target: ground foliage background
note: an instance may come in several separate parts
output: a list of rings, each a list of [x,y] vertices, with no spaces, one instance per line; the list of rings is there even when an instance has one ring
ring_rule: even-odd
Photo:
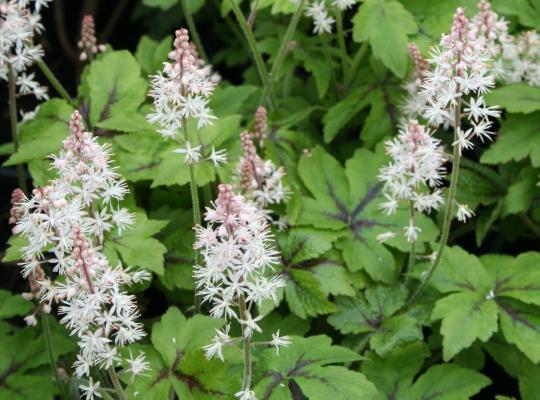
[[[406,43],[415,42],[424,54],[449,29],[456,6],[463,6],[469,15],[476,13],[476,1],[433,0],[365,0],[343,13],[347,58],[344,62],[336,34],[325,35],[331,60],[324,56],[322,38],[312,33],[312,20],[302,16],[281,66],[274,75],[273,107],[268,107],[268,136],[263,156],[285,167],[292,197],[286,206],[275,208],[276,215],[287,216],[291,226],[276,234],[283,261],[276,269],[287,279],[277,306],[265,305],[260,340],[266,340],[275,329],[293,337],[293,343],[278,356],[271,348],[255,350],[254,387],[260,399],[492,399],[540,399],[540,255],[537,251],[540,232],[539,172],[540,160],[540,88],[525,84],[499,85],[488,97],[488,104],[499,104],[505,112],[496,127],[497,137],[466,153],[456,196],[477,214],[465,224],[454,223],[445,255],[427,290],[414,306],[402,311],[409,293],[428,264],[419,262],[407,289],[401,274],[407,261],[408,243],[398,239],[381,244],[373,239],[377,226],[388,222],[377,206],[383,200],[377,184],[378,168],[386,162],[381,143],[398,133],[404,79],[412,72]],[[220,322],[203,315],[193,316],[192,219],[187,166],[144,118],[149,109],[148,76],[159,70],[172,45],[172,31],[187,24],[182,6],[178,0],[107,1],[54,1],[44,13],[45,34],[41,36],[48,64],[76,100],[79,108],[86,109],[94,134],[113,146],[115,163],[133,191],[126,203],[137,215],[137,225],[120,238],[111,237],[105,250],[109,259],[151,271],[154,279],[136,292],[148,338],[134,347],[144,349],[153,370],[127,387],[129,398],[164,399],[171,397],[202,399],[233,398],[241,379],[241,359],[231,351],[226,362],[205,359],[201,346],[209,342]],[[53,399],[58,392],[50,373],[41,327],[25,327],[22,320],[35,306],[16,294],[27,290],[16,264],[19,256],[7,222],[10,192],[16,185],[15,164],[26,164],[28,181],[36,188],[50,180],[47,155],[57,151],[68,132],[67,123],[74,107],[51,91],[53,97],[42,104],[35,119],[20,126],[20,148],[15,152],[9,142],[6,85],[2,85],[2,225],[3,259],[0,269],[0,399]],[[212,67],[223,76],[210,103],[218,120],[202,131],[200,141],[228,148],[230,163],[217,171],[200,167],[197,174],[203,205],[215,197],[217,183],[230,181],[240,151],[239,132],[250,128],[263,89],[248,46],[227,0],[187,0]],[[261,1],[253,30],[257,46],[270,71],[295,7],[289,0]],[[540,2],[521,0],[493,0],[493,9],[508,20],[511,33],[540,28]],[[76,47],[83,13],[95,15],[99,41],[108,47],[90,64],[81,64]],[[75,399],[77,382],[69,373],[76,345],[64,329],[51,319],[56,363],[67,372],[63,378]],[[417,251],[425,255],[435,248],[443,216],[434,212],[419,223],[423,228]],[[441,131],[439,137],[450,147],[452,135]],[[32,109],[33,102],[22,99],[21,108]],[[248,1],[239,1],[246,15],[249,11]]]

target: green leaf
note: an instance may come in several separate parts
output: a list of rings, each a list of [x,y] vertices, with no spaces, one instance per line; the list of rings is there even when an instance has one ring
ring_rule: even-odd
[[[515,182],[508,188],[508,192],[504,198],[502,215],[506,216],[510,214],[516,214],[528,211],[534,197],[538,180],[538,172],[531,168],[526,166],[520,173]]]
[[[489,164],[505,163],[512,160],[519,161],[529,156],[533,161],[533,166],[540,166],[540,124],[538,123],[540,112],[528,115],[509,115],[505,121],[503,121],[497,140],[482,154],[481,162]]]
[[[146,98],[147,83],[146,79],[142,78],[140,66],[131,53],[125,50],[108,52],[94,62],[90,65],[86,81],[89,88],[89,103],[90,111],[89,115],[90,121],[93,125],[113,117],[120,118],[117,116],[130,112],[136,111]]]
[[[465,290],[478,291],[486,293],[493,288],[493,279],[490,277],[478,258],[468,253],[457,245],[453,247],[447,247],[444,252],[440,263],[433,275],[430,284],[439,291],[444,293],[461,291]],[[427,269],[428,265],[425,264],[422,266]]]
[[[472,370],[449,364],[433,366],[419,378],[413,385],[406,400],[426,399],[435,400],[467,400],[477,393],[483,388],[489,385],[491,381],[485,376]]]
[[[295,58],[303,63],[304,68],[313,75],[317,88],[319,98],[323,98],[328,90],[330,82],[331,72],[330,65],[320,61],[322,56],[321,54],[313,54],[307,51],[297,51],[293,53]]]
[[[373,286],[355,298],[338,298],[336,305],[338,310],[327,319],[329,323],[344,334],[371,333],[370,345],[379,355],[385,355],[398,346],[416,341],[422,338],[422,333],[419,324],[413,317],[407,315],[393,316],[405,303],[407,293],[404,287],[400,286],[391,287],[379,286]]]
[[[511,85],[494,88],[490,93],[486,94],[486,102],[491,106],[499,106],[504,108],[511,113],[521,113],[528,114],[532,112],[540,110],[540,88],[523,83],[520,83]]]
[[[344,99],[334,104],[326,113],[323,118],[323,123],[324,141],[327,143],[331,142],[343,127],[359,112],[370,104],[372,95],[371,94],[372,88],[366,85],[361,87],[356,88]]]
[[[135,56],[144,73],[149,75],[155,73],[163,68],[163,64],[167,59],[168,54],[172,47],[172,42],[170,38],[166,37],[159,43],[146,35],[144,35],[140,38],[135,55]]]
[[[449,360],[462,350],[471,346],[477,338],[485,342],[498,330],[498,316],[497,305],[493,299],[486,299],[485,293],[467,292],[455,293],[445,297],[437,302],[433,311],[432,319],[442,319],[441,330],[443,337],[443,357],[445,361]],[[467,329],[463,329],[466,325]]]
[[[0,318],[7,319],[16,316],[23,316],[28,314],[33,308],[33,304],[29,301],[25,299],[19,294],[12,294],[8,291],[4,290],[0,290]]]
[[[51,371],[48,365],[49,361],[44,338],[40,333],[41,328],[33,328],[16,329],[13,333],[0,333],[0,369],[2,373],[0,381],[0,398],[18,400],[53,400],[58,389],[51,378]],[[56,323],[52,323],[52,341],[54,349],[55,361],[59,357],[72,352],[75,348],[74,343],[66,338],[65,333]]]
[[[353,40],[357,42],[362,42],[368,40],[372,48],[374,56],[379,59],[399,77],[403,78],[406,72],[408,60],[408,52],[407,48],[408,40],[408,35],[416,33],[418,29],[415,19],[398,1],[390,0],[366,0],[353,18]]]
[[[165,11],[169,9],[179,2],[179,0],[143,0],[142,3],[148,7],[159,8]]]
[[[231,372],[227,364],[217,360],[206,360],[201,347],[209,343],[214,335],[215,330],[223,326],[224,322],[206,316],[198,315],[188,319],[176,307],[170,307],[152,327],[151,341],[154,347],[137,345],[131,346],[136,355],[140,349],[144,352],[151,367],[148,373],[137,378],[132,384],[128,385],[128,398],[140,397],[145,399],[160,400],[169,397],[169,393],[172,389],[180,399],[189,398],[204,400],[215,399],[229,399],[241,384],[239,380],[240,370]]]
[[[540,307],[526,304],[516,300],[506,299],[500,299],[496,301],[500,311],[501,330],[508,342],[514,344],[532,361],[536,363],[540,362]]]
[[[427,347],[423,342],[419,342],[395,348],[391,353],[386,355],[384,358],[372,352],[366,353],[366,359],[362,363],[362,371],[370,381],[374,383],[381,392],[385,394],[387,399],[401,399],[404,392],[412,386],[413,380],[420,370],[428,353]]]
[[[539,17],[540,19],[540,5],[537,1],[521,0],[493,0],[492,2],[495,10],[499,13],[507,15],[517,16],[520,24],[529,27],[540,28]]]
[[[70,133],[68,124],[73,110],[72,106],[64,100],[58,99],[53,99],[41,104],[35,119],[23,124],[19,132],[20,138],[20,144],[19,148],[3,165],[8,166],[24,163],[34,159],[40,159],[49,155],[57,151],[61,146],[63,141]]]
[[[21,250],[24,246],[29,245],[27,239],[21,235],[14,235],[9,238],[8,243],[7,241],[8,246],[3,258],[2,257],[2,262],[14,262],[22,260],[22,255]]]
[[[114,258],[114,254],[117,253],[126,265],[140,267],[148,269],[160,275],[164,273],[164,254],[167,250],[165,246],[152,236],[163,228],[169,222],[163,221],[148,220],[144,213],[138,212],[135,216],[135,223],[133,227],[127,230],[120,235],[113,237],[106,241],[105,249],[110,262]]]
[[[489,274],[493,277],[495,290],[494,293],[497,297],[508,297],[519,300],[525,303],[540,305],[540,254],[536,252],[527,252],[515,257],[496,255],[486,255],[481,258],[482,263],[486,268]]]
[[[292,312],[302,318],[324,314],[334,311],[334,306],[327,298],[326,293],[321,290],[321,284],[314,274],[308,271],[294,269],[290,269],[288,273],[286,281],[285,294],[288,306]]]
[[[323,336],[313,336],[308,338],[294,337],[291,345],[281,351],[279,356],[273,349],[265,350],[258,364],[262,370],[266,372],[255,386],[257,397],[261,399],[292,399],[297,387],[312,400],[326,400],[330,398],[338,400],[351,400],[359,398],[367,400],[380,400],[379,395],[374,385],[365,378],[362,374],[350,371],[343,367],[337,366],[328,366],[328,364],[351,362],[359,359],[359,356],[350,350],[339,346],[333,346],[329,337]]]
[[[210,107],[218,118],[225,117],[229,115],[241,113],[247,101],[256,91],[258,87],[251,85],[240,85],[238,86],[228,86],[224,88],[219,86],[215,89],[210,102]]]

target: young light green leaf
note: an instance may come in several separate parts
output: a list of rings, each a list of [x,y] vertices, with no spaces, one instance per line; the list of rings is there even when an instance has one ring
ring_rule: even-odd
[[[355,361],[359,359],[358,355],[346,348],[332,345],[330,338],[323,336],[313,336],[308,338],[294,337],[291,345],[283,349],[278,357],[273,349],[265,350],[259,362],[261,370],[267,371],[255,386],[257,397],[261,399],[291,399],[297,388],[311,399],[316,400],[321,400],[330,398],[338,400],[353,400],[359,397],[368,400],[380,400],[379,394],[374,385],[365,378],[362,374],[350,371],[343,367],[327,365],[330,364]]]
[[[475,371],[450,364],[433,366],[419,378],[414,384],[407,397],[403,398],[409,400],[423,399],[438,400],[467,400],[491,383],[490,379],[483,375]]]
[[[437,302],[433,311],[432,318],[436,320],[442,318],[441,331],[443,338],[443,357],[445,361],[452,359],[456,354],[472,345],[477,338],[485,342],[498,330],[498,314],[497,305],[493,299],[486,299],[485,294],[473,292],[465,291],[459,293],[455,293],[445,297]]]
[[[19,132],[20,138],[20,144],[19,148],[3,165],[9,166],[27,162],[34,159],[40,159],[46,157],[55,152],[61,147],[63,141],[69,134],[69,128],[68,124],[74,108],[64,100],[58,99],[53,99],[41,104],[35,119],[23,124]]]
[[[495,88],[490,93],[486,94],[486,102],[491,106],[497,106],[505,108],[509,113],[521,113],[528,114],[540,110],[540,88],[523,83],[509,85]]]
[[[416,33],[418,29],[415,19],[398,1],[390,0],[366,0],[353,18],[353,40],[357,42],[362,42],[368,40],[372,48],[374,56],[379,59],[399,77],[402,78],[405,76],[408,59],[408,52],[407,48],[408,40],[408,35]]]

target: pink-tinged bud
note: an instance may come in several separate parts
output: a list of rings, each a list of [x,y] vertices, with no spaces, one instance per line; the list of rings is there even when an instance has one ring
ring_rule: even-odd
[[[78,43],[78,47],[82,50],[79,59],[82,61],[90,60],[99,51],[104,51],[106,46],[97,44],[97,39],[95,33],[95,25],[94,20],[92,15],[85,15],[82,20],[81,33],[81,38]]]
[[[11,206],[10,213],[9,224],[16,224],[18,220],[22,217],[23,213],[19,205],[26,199],[24,193],[21,189],[17,188],[12,191],[11,197]]]
[[[426,75],[429,70],[429,64],[423,56],[418,48],[415,43],[408,43],[408,50],[411,57],[413,61],[415,69],[415,73],[418,78],[423,79]]]
[[[253,135],[259,142],[259,147],[263,147],[266,137],[267,127],[267,112],[265,106],[259,106],[255,114],[255,122],[253,128]]]

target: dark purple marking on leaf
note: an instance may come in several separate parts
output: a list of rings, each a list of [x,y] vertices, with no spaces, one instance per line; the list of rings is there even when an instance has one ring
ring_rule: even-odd
[[[169,369],[163,369],[158,376],[151,386],[155,385],[164,379],[172,375],[177,379],[181,381],[188,386],[189,391],[197,390],[203,393],[217,396],[221,396],[225,394],[225,393],[208,389],[201,384],[195,377],[185,374],[178,370],[179,365],[181,361],[184,356],[184,352],[178,351],[177,350],[175,359]]]
[[[375,199],[382,189],[383,184],[379,183],[378,183],[373,186],[369,187],[367,192],[365,196],[363,197],[355,208],[352,213],[352,216],[355,217],[362,212],[369,203]]]
[[[364,197],[360,199],[358,203],[351,213],[342,201],[337,196],[335,192],[328,182],[328,193],[332,198],[340,213],[326,213],[325,215],[333,219],[343,222],[348,225],[350,229],[353,233],[356,240],[362,240],[361,234],[362,230],[371,228],[375,226],[382,226],[389,227],[394,226],[391,224],[385,224],[372,219],[363,219],[359,217],[362,212],[378,195],[382,189],[382,185],[379,183],[369,187]]]
[[[506,303],[499,299],[495,299],[498,306],[511,318],[514,323],[520,323],[539,334],[540,334],[540,328],[535,325],[531,322],[525,317],[520,314],[519,310]]]

